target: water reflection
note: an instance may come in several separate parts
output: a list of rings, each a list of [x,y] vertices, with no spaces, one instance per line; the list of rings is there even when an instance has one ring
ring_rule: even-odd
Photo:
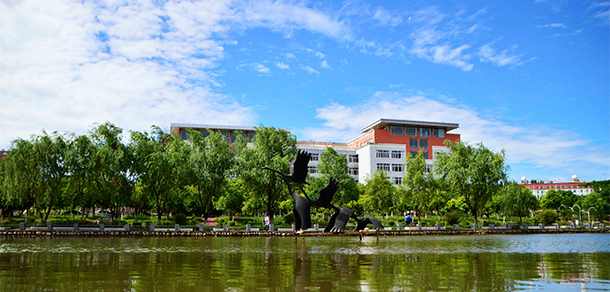
[[[184,291],[280,291],[288,290],[305,291],[388,291],[472,290],[493,291],[530,290],[593,290],[610,291],[610,234],[590,235],[425,237],[399,237],[381,238],[379,242],[374,238],[308,238],[304,240],[289,238],[155,238],[133,239],[110,238],[104,239],[34,239],[0,240],[0,291],[39,290],[101,291],[106,290],[122,291],[126,290],[139,291],[167,290]]]

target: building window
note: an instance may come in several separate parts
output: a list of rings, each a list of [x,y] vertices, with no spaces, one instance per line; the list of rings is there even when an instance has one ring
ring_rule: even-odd
[[[387,150],[377,150],[376,155],[377,158],[389,158],[390,156],[389,151]]]
[[[397,159],[402,159],[403,157],[402,151],[398,151],[394,150],[391,152],[392,158]]]
[[[402,182],[402,177],[393,177],[393,183],[396,185],[400,185]]]
[[[423,137],[429,137],[431,136],[431,132],[430,128],[426,128],[422,127],[421,129],[420,127],[420,136]]]
[[[390,171],[390,164],[388,163],[377,163],[377,169],[380,170],[386,171]]]
[[[309,173],[314,174],[318,173],[318,170],[316,166],[308,166]]]
[[[353,163],[357,163],[358,161],[358,155],[356,154],[357,155],[351,154],[349,154],[348,157],[348,162]]]
[[[429,155],[428,152],[423,152],[423,155],[424,159],[429,159]]]
[[[401,164],[392,164],[392,171],[395,172],[402,172],[403,170],[403,165]]]
[[[418,149],[418,139],[414,138],[410,138],[410,148],[413,149]]]
[[[417,127],[405,127],[405,135],[410,136],[417,136]]]
[[[349,174],[354,176],[358,176],[359,174],[359,169],[356,167],[350,167],[349,170]]]
[[[235,143],[235,140],[236,142],[238,136],[243,136],[245,141],[246,137],[244,133],[240,132],[232,132],[231,137],[231,144]]]
[[[421,149],[427,150],[428,148],[428,140],[426,139],[420,139],[420,145]]]
[[[181,139],[183,140],[187,140],[189,137],[190,136],[188,131],[183,129],[181,131]]]
[[[319,154],[317,153],[311,153],[311,157],[310,161],[319,161]]]
[[[413,158],[416,158],[418,154],[418,152],[416,151],[411,151],[410,153]]]
[[[445,129],[439,128],[434,128],[433,131],[433,136],[439,138],[445,138]]]
[[[403,130],[402,126],[390,125],[391,135],[403,135]]]
[[[253,142],[255,138],[255,132],[249,131],[247,134],[247,141],[251,143],[253,143]]]
[[[229,143],[230,139],[230,132],[228,131],[220,131],[221,133],[225,138],[227,143]]]

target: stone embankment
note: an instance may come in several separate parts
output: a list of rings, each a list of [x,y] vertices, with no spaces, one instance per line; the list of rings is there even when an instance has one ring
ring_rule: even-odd
[[[582,233],[600,233],[610,234],[610,228],[592,229],[576,228],[578,229],[462,229],[456,230],[452,229],[438,230],[391,230],[377,231],[371,230],[355,232],[350,230],[343,233],[303,232],[281,231],[235,231],[231,230],[227,231],[141,231],[137,230],[125,231],[61,231],[57,230],[47,231],[17,230],[6,230],[0,231],[0,239],[13,238],[63,238],[70,237],[75,238],[108,237],[132,237],[136,238],[147,237],[311,237],[334,236],[376,236],[380,237],[389,236],[439,236],[462,235],[494,235],[509,234],[513,235],[520,234],[559,234]]]

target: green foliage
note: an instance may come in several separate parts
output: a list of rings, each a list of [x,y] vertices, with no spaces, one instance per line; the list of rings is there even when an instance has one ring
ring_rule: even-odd
[[[463,195],[466,203],[475,220],[478,220],[479,212],[493,196],[498,194],[503,187],[503,184],[507,178],[508,167],[504,165],[505,157],[504,149],[499,153],[495,153],[487,148],[482,144],[471,145],[461,141],[454,144],[448,140],[444,143],[450,150],[450,154],[438,153],[434,168],[438,176],[449,189],[449,191]]]
[[[450,225],[458,224],[460,221],[460,217],[459,213],[455,212],[446,212],[444,216],[447,224]]]
[[[360,197],[358,203],[363,207],[364,211],[370,214],[376,214],[384,212],[388,213],[391,207],[393,194],[395,188],[391,182],[385,177],[385,173],[381,170],[375,171],[374,177],[367,182],[364,192]]]
[[[296,222],[295,221],[294,213],[291,212],[284,216],[284,220],[287,225],[291,225]]]
[[[522,223],[522,218],[528,216],[531,210],[538,210],[539,203],[537,199],[530,189],[523,186],[515,182],[511,182],[503,191],[503,197],[502,202],[503,208],[507,214],[519,217],[519,223]]]
[[[184,214],[174,214],[172,219],[175,224],[186,225],[188,221],[187,218],[188,217]]]
[[[545,209],[549,209],[558,210],[563,204],[566,208],[573,207],[577,200],[578,200],[578,196],[577,196],[570,191],[562,190],[557,190],[551,189],[546,192],[545,196],[540,199],[540,203],[541,207]]]
[[[310,198],[315,199],[319,196],[319,191],[325,187],[326,187],[331,177],[335,179],[339,182],[339,188],[336,194],[334,195],[332,203],[337,206],[343,206],[351,201],[358,201],[360,194],[356,181],[349,173],[349,169],[345,155],[339,154],[331,147],[327,147],[325,151],[321,154],[320,162],[317,166],[319,173],[323,176],[316,178],[310,178],[311,182],[306,191],[310,197]]]
[[[238,155],[238,162],[235,170],[237,175],[243,179],[244,187],[251,191],[244,207],[248,212],[260,211],[257,207],[262,206],[269,216],[270,223],[274,223],[274,215],[279,206],[279,202],[285,200],[287,196],[287,192],[283,182],[278,175],[270,171],[261,168],[268,167],[279,171],[283,173],[289,173],[291,163],[295,159],[297,151],[296,144],[296,138],[292,135],[284,130],[271,127],[256,127],[256,136],[254,140],[254,148],[249,148],[237,149]]]
[[[558,214],[555,211],[549,210],[548,209],[543,211],[539,214],[540,221],[544,223],[546,225],[550,225],[556,222],[559,218]]]
[[[436,192],[436,185],[432,173],[427,172],[426,162],[422,151],[420,150],[415,158],[409,154],[406,159],[406,170],[403,185],[405,185],[407,192],[404,194],[409,197],[414,209],[418,211],[427,211],[431,210],[431,203],[440,193]],[[407,201],[409,199],[403,199],[403,201]]]
[[[581,205],[583,209],[583,212],[589,211],[589,213],[593,215],[597,220],[603,220],[610,212],[610,201],[605,200],[600,194],[594,192],[586,196],[582,200]]]

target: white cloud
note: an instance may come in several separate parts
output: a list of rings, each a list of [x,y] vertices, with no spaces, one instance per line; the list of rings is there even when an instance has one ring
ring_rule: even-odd
[[[255,63],[254,65],[253,63],[254,70],[260,73],[268,73],[270,72],[268,67],[264,66],[264,65],[259,63]]]
[[[329,63],[325,60],[321,62],[321,67],[324,68],[329,69],[333,69],[327,64]]]
[[[215,92],[220,85],[216,79],[218,61],[225,59],[224,45],[235,45],[236,41],[228,39],[235,30],[262,27],[289,35],[303,29],[340,41],[349,40],[353,37],[349,26],[322,12],[297,4],[283,2],[226,0],[182,1],[112,1],[102,2],[60,0],[54,1],[25,0],[21,1],[0,1],[0,105],[0,128],[4,130],[0,140],[0,148],[7,147],[10,141],[18,137],[26,138],[42,129],[85,133],[92,123],[110,121],[129,130],[144,130],[155,124],[163,127],[172,122],[214,123],[219,120],[236,125],[252,125],[255,121],[253,110],[230,97]],[[268,74],[269,68],[262,64],[255,64],[253,69]],[[304,68],[312,73],[318,73],[310,67]],[[287,58],[295,56],[286,53]]]
[[[509,55],[508,51],[506,50],[498,54],[496,52],[491,46],[490,44],[485,44],[479,48],[478,56],[481,62],[490,62],[495,65],[499,67],[509,65],[514,66],[518,66],[522,64],[520,60],[522,56],[520,55]]]
[[[577,133],[547,128],[541,125],[521,126],[510,125],[502,121],[487,118],[475,110],[462,106],[436,100],[422,96],[406,96],[390,92],[377,92],[370,101],[357,105],[351,106],[335,103],[318,109],[316,118],[325,121],[322,128],[308,128],[303,131],[303,140],[326,141],[347,141],[358,136],[362,127],[380,118],[459,123],[460,128],[454,132],[461,134],[461,139],[470,143],[476,143],[483,142],[485,146],[495,151],[506,150],[508,164],[527,163],[539,167],[559,168],[576,165],[586,167],[607,169],[610,164],[607,158],[610,154],[608,149],[593,149],[587,140],[580,138]]]
[[[379,25],[384,26],[388,26],[395,27],[399,25],[403,22],[403,20],[402,16],[398,14],[388,10],[382,8],[378,8],[372,18],[377,21],[378,21]]]
[[[562,23],[549,23],[551,24],[539,25],[536,27],[543,28],[566,28],[566,25]]]
[[[276,62],[276,66],[281,69],[289,69],[289,66],[282,62],[278,62],[280,61]]]
[[[319,72],[311,67],[309,66],[301,66],[301,69],[311,74],[319,74]]]

